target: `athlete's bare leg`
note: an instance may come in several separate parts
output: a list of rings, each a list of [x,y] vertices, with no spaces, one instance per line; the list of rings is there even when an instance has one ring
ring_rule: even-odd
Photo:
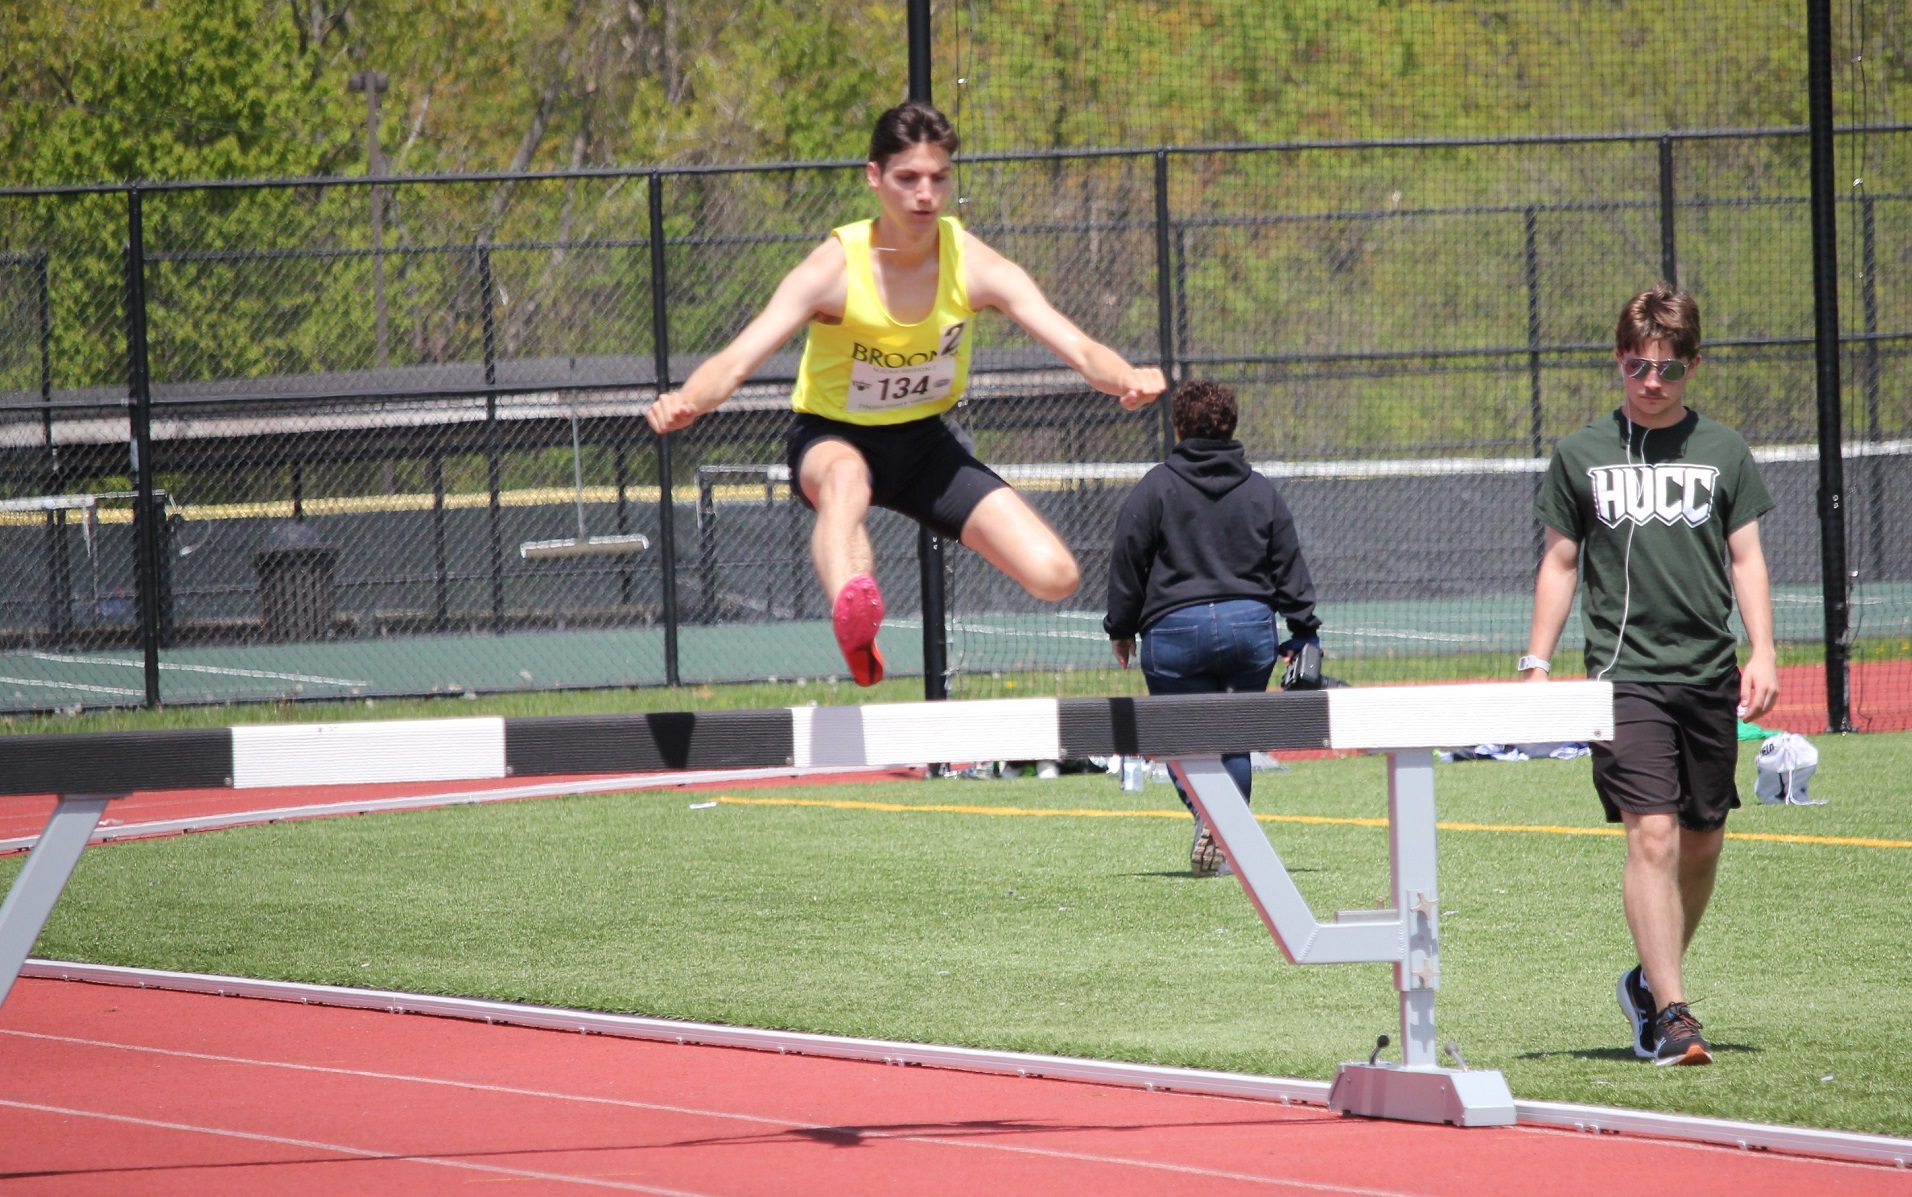
[[[1684,1000],[1682,960],[1688,937],[1688,925],[1680,882],[1682,834],[1675,815],[1668,813],[1639,814],[1622,812],[1628,848],[1623,871],[1623,907],[1647,984],[1659,1006]]]
[[[800,463],[799,486],[818,515],[810,538],[813,566],[827,598],[833,602],[851,577],[873,574],[873,552],[865,524],[872,498],[870,472],[860,452],[844,441],[824,438],[808,446]]]
[[[827,439],[816,442],[806,450],[799,466],[799,483],[818,515],[811,541],[813,565],[831,603],[833,631],[855,683],[869,687],[884,678],[884,661],[875,642],[885,609],[873,575],[873,553],[865,523],[873,495],[869,469],[862,454],[843,440]]]
[[[1690,946],[1713,893],[1724,839],[1724,827],[1710,832],[1695,831],[1682,828],[1678,885],[1680,889],[1683,925],[1682,949]]]
[[[1038,599],[1055,602],[1074,594],[1080,583],[1080,569],[1073,555],[1047,522],[1012,488],[1006,487],[991,491],[972,512],[963,526],[961,541]]]

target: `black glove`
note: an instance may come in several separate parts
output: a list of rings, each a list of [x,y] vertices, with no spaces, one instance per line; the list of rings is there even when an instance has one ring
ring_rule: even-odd
[[[1313,690],[1322,688],[1322,649],[1319,639],[1314,636],[1295,636],[1279,646],[1278,651],[1288,662],[1280,683],[1282,690]]]

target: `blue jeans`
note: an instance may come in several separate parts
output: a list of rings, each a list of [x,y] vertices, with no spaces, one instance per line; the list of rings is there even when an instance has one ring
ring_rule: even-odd
[[[1188,606],[1169,612],[1147,630],[1142,637],[1140,663],[1150,695],[1266,691],[1276,659],[1278,641],[1274,611],[1257,600],[1238,599]],[[1221,761],[1246,801],[1250,795],[1252,777],[1249,753],[1224,754]],[[1177,792],[1184,805],[1194,809],[1177,781]]]

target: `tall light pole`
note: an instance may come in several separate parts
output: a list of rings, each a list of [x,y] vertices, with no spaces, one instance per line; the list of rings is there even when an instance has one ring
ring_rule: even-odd
[[[1819,462],[1818,510],[1820,526],[1828,732],[1850,732],[1850,577],[1848,573],[1842,440],[1843,432],[1840,327],[1838,308],[1837,213],[1838,192],[1834,176],[1836,127],[1832,99],[1832,18],[1829,0],[1808,0],[1806,17],[1810,135],[1809,163],[1812,229]]]
[[[373,242],[373,278],[375,311],[376,365],[382,368],[388,365],[388,329],[382,252],[383,232],[383,189],[375,184],[370,187]],[[384,164],[379,143],[379,110],[381,97],[388,85],[388,77],[384,72],[368,71],[353,72],[349,80],[351,90],[365,92],[367,99],[368,176],[376,178],[384,175]]]
[[[947,591],[945,573],[945,555],[941,539],[920,525],[917,540],[919,561],[925,700],[947,700],[948,694]],[[907,34],[908,100],[932,103],[931,0],[907,0]],[[932,774],[940,774],[942,766],[932,766]]]

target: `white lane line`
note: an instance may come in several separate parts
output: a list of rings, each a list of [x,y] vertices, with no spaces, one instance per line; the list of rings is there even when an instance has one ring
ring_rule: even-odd
[[[1107,637],[1099,633],[1059,631],[1009,625],[974,623],[953,619],[948,626],[951,631],[980,637],[987,636],[1013,637],[1038,642],[1078,640],[1085,641],[1106,641]],[[886,619],[885,626],[905,630],[921,630],[921,618],[902,616]]]
[[[205,673],[221,676],[254,678],[328,685],[365,687],[375,684],[369,680],[335,678],[326,676],[161,661],[157,667],[162,671]],[[25,655],[33,659],[54,663],[88,665],[100,665],[144,669],[144,660],[106,657],[94,657],[34,652]]]
[[[359,1158],[441,1167],[525,1179],[533,1179],[650,1194],[660,1197],[710,1197],[702,1193],[568,1174],[507,1167],[436,1156],[388,1152],[341,1144],[138,1117],[129,1115],[0,1099],[0,1106],[73,1118],[94,1119],[148,1128],[175,1131],[328,1152]],[[269,1168],[290,1166],[288,1161],[260,1161],[250,1166]],[[107,1166],[95,1166],[95,1170],[114,1170]]]
[[[1413,629],[1357,626],[1350,628],[1336,628],[1336,634],[1358,639],[1364,638],[1373,639],[1398,640],[1444,644],[1491,646],[1498,638],[1495,634],[1470,632],[1441,632]]]
[[[8,684],[120,696],[142,697],[145,691],[128,688],[60,681],[51,679],[27,678],[0,675],[0,684]]]
[[[1345,1197],[1425,1197],[1424,1193],[1309,1181],[1146,1160],[1012,1144],[972,1141],[904,1131],[862,1130],[846,1126],[650,1102],[395,1073],[229,1056],[0,1028],[0,1035],[200,1061],[461,1089],[480,1092],[640,1110],[810,1132],[836,1132],[861,1138],[991,1151],[1215,1179],[1274,1185],[1314,1193],[1336,1194]],[[304,1144],[384,1158],[413,1158],[322,1144]],[[299,1143],[303,1141],[207,1130],[276,1142]],[[54,1109],[0,1099],[0,1104],[32,1109]],[[135,1122],[141,1120],[112,1115],[93,1115]],[[86,1111],[52,1111],[85,1116]],[[1034,1125],[1032,1133],[1045,1129]]]

